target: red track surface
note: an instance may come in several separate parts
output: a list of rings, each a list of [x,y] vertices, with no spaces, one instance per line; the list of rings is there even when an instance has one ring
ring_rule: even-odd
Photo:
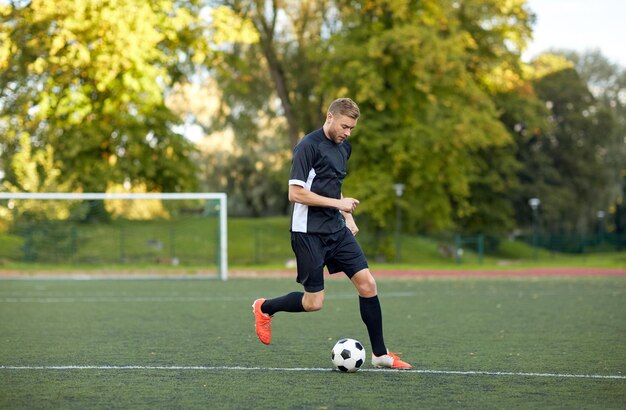
[[[412,270],[376,271],[375,276],[392,276],[397,277],[416,276],[437,277],[454,276],[458,277],[475,276],[500,276],[504,277],[519,276],[626,276],[626,268],[589,268],[579,267],[577,268],[533,268],[509,270]]]
[[[576,267],[560,268],[532,268],[501,270],[484,270],[478,269],[470,270],[454,269],[444,270],[428,269],[394,270],[379,270],[371,269],[375,277],[421,278],[426,277],[535,277],[558,276],[626,276],[626,268],[606,268]],[[248,270],[232,270],[229,275],[235,277],[295,277],[295,270],[260,271]],[[340,277],[344,275],[337,275]]]
[[[556,268],[527,268],[500,270],[462,269],[405,269],[401,270],[385,269],[371,269],[375,277],[405,278],[470,277],[543,277],[626,276],[626,268],[566,267]],[[186,273],[180,270],[164,271],[156,271],[144,270],[127,272],[103,270],[91,271],[73,271],[69,272],[57,271],[27,271],[0,269],[0,277],[9,278],[31,277],[98,278],[136,278],[149,277],[153,278],[164,277],[202,277],[210,274],[196,271]],[[289,277],[296,278],[295,269],[281,269],[277,270],[229,269],[229,277]],[[343,274],[330,275],[326,274],[327,277],[338,278],[344,278]]]

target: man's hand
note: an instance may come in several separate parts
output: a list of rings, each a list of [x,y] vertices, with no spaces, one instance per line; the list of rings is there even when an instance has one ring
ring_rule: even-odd
[[[346,198],[342,197],[339,201],[339,203],[337,207],[340,211],[348,213],[352,213],[356,208],[359,203],[360,202],[356,199],[352,198]]]
[[[359,203],[358,199],[341,197],[340,199],[325,197],[310,191],[299,185],[289,185],[289,201],[309,206],[324,207],[335,208],[346,213],[352,213]]]
[[[346,224],[346,227],[351,231],[353,235],[357,234],[359,230],[351,214],[350,214],[345,213],[344,216]]]

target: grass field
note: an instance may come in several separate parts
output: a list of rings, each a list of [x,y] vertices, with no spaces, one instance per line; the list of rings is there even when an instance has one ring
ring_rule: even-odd
[[[358,311],[358,303],[351,285],[344,277],[327,281],[327,301],[323,311],[307,314],[276,314],[272,346],[263,346],[255,337],[250,305],[257,296],[275,296],[298,288],[292,279],[235,279],[225,282],[205,280],[0,280],[0,408],[393,408],[623,408],[626,404],[626,277],[599,277],[517,278],[378,279],[384,315],[387,345],[415,366],[412,372],[390,371],[374,372],[369,362],[355,375],[330,371],[330,350],[336,340],[348,336],[363,341],[369,352],[369,341]]]
[[[109,224],[79,224],[75,226],[75,247],[69,256],[64,255],[69,249],[55,246],[66,242],[52,238],[39,241],[45,255],[55,255],[51,260],[44,259],[33,262],[24,262],[24,238],[0,231],[0,267],[22,271],[45,270],[116,270],[141,269],[158,270],[173,267],[165,262],[174,256],[179,259],[181,268],[187,270],[216,271],[218,243],[217,226],[215,218],[188,218],[172,222],[160,220],[146,221],[115,221]],[[626,251],[606,250],[602,252],[579,254],[556,253],[542,248],[537,251],[526,243],[502,239],[498,251],[485,254],[481,264],[474,245],[465,246],[462,263],[458,264],[454,258],[443,256],[439,246],[452,244],[432,237],[404,234],[401,238],[401,262],[396,264],[394,260],[382,264],[372,253],[366,252],[370,261],[383,269],[389,264],[394,269],[437,268],[476,269],[489,268],[504,269],[535,266],[571,266],[626,267]],[[286,263],[293,259],[288,229],[290,217],[268,217],[264,218],[230,218],[228,222],[228,252],[229,266],[246,267],[284,268]],[[368,232],[361,232],[358,239],[364,244],[368,243]],[[155,249],[154,242],[161,245]]]

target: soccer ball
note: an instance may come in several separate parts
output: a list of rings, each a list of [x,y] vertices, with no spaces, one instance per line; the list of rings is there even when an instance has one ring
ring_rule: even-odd
[[[366,354],[364,347],[359,341],[349,338],[345,338],[338,341],[334,346],[331,352],[331,360],[335,369],[344,372],[356,372],[363,364],[365,360]]]

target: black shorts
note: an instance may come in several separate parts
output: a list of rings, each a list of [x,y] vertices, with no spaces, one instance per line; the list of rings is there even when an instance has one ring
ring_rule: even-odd
[[[343,272],[350,278],[358,272],[368,267],[367,261],[359,243],[347,227],[333,234],[313,234],[297,232],[291,232],[291,244],[297,260],[297,282],[302,284],[306,292],[317,292],[324,289],[324,267],[327,266],[329,273]]]

